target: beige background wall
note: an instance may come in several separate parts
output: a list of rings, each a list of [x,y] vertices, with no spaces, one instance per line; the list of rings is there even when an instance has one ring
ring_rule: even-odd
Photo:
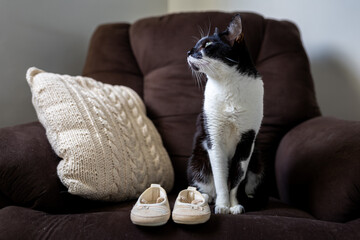
[[[236,11],[248,11],[257,12],[267,17],[279,19],[288,19],[296,23],[300,28],[304,44],[310,58],[319,103],[324,115],[333,116],[345,119],[360,120],[360,49],[359,45],[360,37],[360,29],[357,25],[360,21],[360,1],[354,0],[321,0],[315,1],[309,0],[175,0],[62,0],[0,0],[0,127],[9,126],[36,120],[36,116],[31,103],[31,95],[24,76],[27,68],[31,66],[36,66],[45,70],[74,75],[81,74],[90,37],[95,27],[102,23],[111,22],[132,22],[143,17],[183,11],[198,11],[213,10]]]

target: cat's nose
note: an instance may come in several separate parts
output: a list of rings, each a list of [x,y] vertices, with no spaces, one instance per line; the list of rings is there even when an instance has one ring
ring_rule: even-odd
[[[187,52],[187,56],[189,56],[194,53],[194,48],[191,49],[191,50]]]

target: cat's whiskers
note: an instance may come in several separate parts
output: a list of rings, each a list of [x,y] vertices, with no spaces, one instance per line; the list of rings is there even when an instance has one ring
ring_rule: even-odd
[[[192,69],[190,70],[192,70],[192,74],[195,79],[198,86],[201,90],[204,90],[203,84],[203,80],[205,75],[203,73],[196,71]]]
[[[191,70],[192,75],[195,80],[195,83],[199,86],[197,87],[201,87],[201,85],[198,78],[199,78],[198,75],[198,73],[189,66],[191,65],[188,66]]]
[[[201,85],[201,81],[200,83],[198,72],[194,71],[193,70],[193,74],[195,77],[196,83],[199,88],[203,87]]]
[[[201,81],[201,77],[199,73],[197,71],[196,76],[198,85],[201,90],[203,89],[202,82]]]
[[[195,43],[199,41],[200,39],[200,38],[196,36],[192,36],[193,39]]]
[[[204,38],[206,36],[203,29],[199,26],[198,25],[198,29],[200,33],[201,38]]]
[[[208,37],[210,35],[211,27],[211,23],[209,18],[209,26],[207,34]]]
[[[203,74],[199,72],[195,72],[196,79],[199,87],[201,90],[204,90],[203,84],[202,83],[204,75],[205,74]]]
[[[230,58],[226,57],[225,56],[226,59],[234,63],[239,64],[239,62]]]

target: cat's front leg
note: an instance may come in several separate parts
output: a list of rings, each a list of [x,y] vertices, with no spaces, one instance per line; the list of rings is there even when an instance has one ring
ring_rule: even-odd
[[[229,197],[228,178],[228,163],[227,158],[224,152],[219,148],[215,147],[212,149],[208,150],[211,165],[213,174],[214,182],[216,193],[215,210],[215,214],[226,214],[230,213],[230,201]]]

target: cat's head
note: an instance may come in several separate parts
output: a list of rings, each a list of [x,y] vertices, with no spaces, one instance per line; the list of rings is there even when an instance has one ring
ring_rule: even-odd
[[[189,65],[193,71],[198,72],[204,73],[211,76],[215,72],[230,67],[241,65],[240,61],[241,57],[238,55],[242,54],[240,50],[245,47],[244,36],[242,29],[242,24],[240,14],[236,14],[225,31],[221,32],[220,33],[216,27],[214,34],[209,36],[206,36],[200,39],[192,49],[187,53],[188,55],[187,60]]]

